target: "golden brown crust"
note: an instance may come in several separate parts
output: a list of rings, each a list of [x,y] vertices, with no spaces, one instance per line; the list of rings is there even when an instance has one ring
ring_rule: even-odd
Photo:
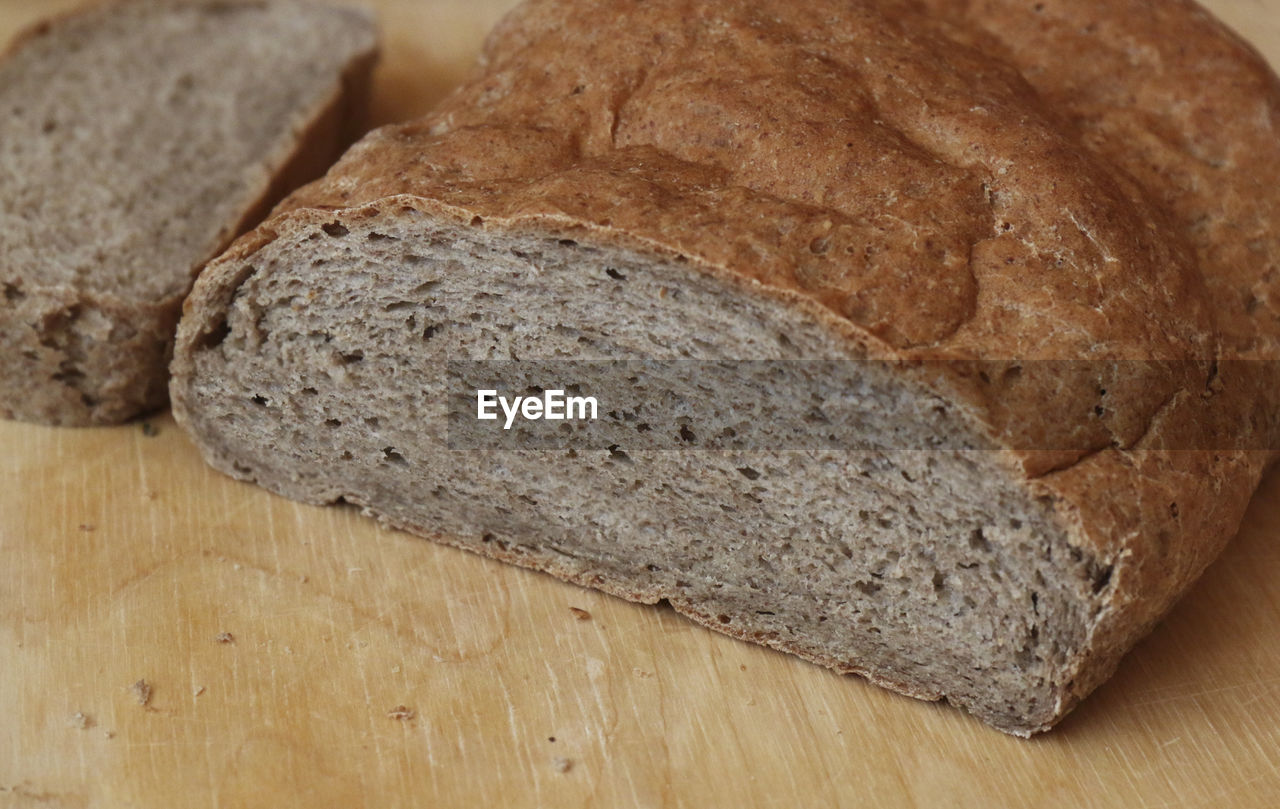
[[[1146,366],[1113,381],[1101,418],[1095,368],[1084,368],[1079,381],[1013,385],[952,374],[939,381],[980,406],[983,421],[1015,447],[1077,447],[1075,452],[1021,455],[1026,470],[1037,475],[1107,446],[1131,446],[1175,391],[1207,380],[1215,347],[1213,321],[1191,246],[1136,182],[1079,141],[1056,105],[1047,104],[1017,71],[956,41],[955,28],[906,5],[692,3],[617,4],[627,24],[600,25],[610,10],[577,15],[557,1],[525,4],[490,37],[480,73],[425,120],[379,130],[353,149],[326,179],[290,199],[284,207],[349,207],[395,194],[417,195],[467,209],[486,219],[566,219],[646,240],[818,303],[855,328],[868,353],[887,357],[1011,359],[1204,358],[1204,365]],[[1025,402],[1054,409],[1033,423],[1020,418]]]
[[[1195,250],[1225,347],[1240,355],[1274,358],[1280,341],[1280,228],[1280,194],[1280,80],[1259,53],[1189,0],[1103,4],[1075,2],[1019,3],[1006,0],[925,0],[925,6],[965,27],[980,47],[996,53],[1026,76],[1046,103],[1066,111],[1075,138],[1135,179],[1146,196],[1172,219],[1176,229]]]
[[[1078,549],[1099,567],[1096,613],[1087,647],[1076,651],[1077,678],[1056,709],[1054,722],[1110,673],[1123,653],[1164,613],[1233,535],[1277,437],[1277,379],[1219,369],[1217,359],[1280,359],[1280,138],[1280,83],[1256,54],[1191,2],[913,2],[618,0],[529,0],[494,30],[475,75],[426,119],[371,133],[324,179],[289,198],[279,210],[350,209],[401,195],[411,204],[508,227],[577,234],[689,256],[689,267],[822,311],[828,324],[872,356],[906,359],[1056,360],[1157,359],[1099,384],[1099,365],[1082,364],[1078,376],[983,380],[955,362],[930,379],[1007,447],[1032,491],[1051,500]],[[1070,451],[1031,452],[1035,446],[1068,446]]]

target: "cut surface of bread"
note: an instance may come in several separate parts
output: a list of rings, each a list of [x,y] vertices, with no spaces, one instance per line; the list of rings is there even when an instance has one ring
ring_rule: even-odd
[[[1014,485],[991,452],[897,450],[896,423],[947,404],[884,376],[815,320],[776,301],[757,300],[661,257],[511,233],[499,236],[404,213],[394,219],[342,220],[343,237],[330,236],[323,222],[266,246],[249,260],[254,273],[219,292],[232,297],[196,358],[189,387],[177,394],[186,420],[219,468],[255,478],[294,498],[319,504],[343,499],[370,507],[393,524],[648,603],[662,599],[720,629],[886,681],[921,697],[947,696],[1000,726],[1013,726],[1025,715],[1051,715],[1065,679],[1066,652],[1082,642],[1098,569],[1071,548],[1045,506]],[[458,357],[714,360],[850,359],[876,408],[864,434],[889,446],[887,450],[694,450],[674,431],[661,449],[637,449],[631,444],[558,450],[452,449],[443,405],[452,393],[447,364]],[[750,402],[760,395],[726,363],[723,375],[697,379],[721,402]],[[600,400],[638,412],[638,429],[662,391],[591,389]],[[515,361],[502,376],[508,392],[528,388]],[[421,260],[424,245],[433,245],[428,261],[413,273],[400,269]],[[708,425],[694,414],[689,431],[699,433]],[[863,639],[854,655],[850,634]]]
[[[1231,538],[1277,438],[1276,244],[1280,101],[1274,77],[1257,56],[1193,4],[1071,2],[1059,5],[822,2],[616,3],[534,0],[521,6],[493,32],[476,75],[427,119],[370,133],[322,180],[301,190],[201,275],[180,327],[171,383],[175,415],[217,469],[305,502],[353,502],[395,526],[639,601],[663,601],[715,630],[782,649],[924,699],[945,698],[999,729],[1024,736],[1050,728],[1106,677]],[[624,437],[604,446],[563,443],[489,444],[458,428],[459,362],[500,365],[505,394],[543,391],[547,364],[563,363],[563,387],[599,396],[602,419]],[[785,389],[858,404],[815,411],[817,423],[857,412],[858,447],[798,447],[767,414],[744,427],[753,440],[738,448],[696,402],[678,426],[652,434],[651,407],[701,389],[717,414],[761,401],[760,362]],[[613,375],[580,385],[573,362],[690,362],[696,378]],[[1138,74],[1116,69],[1137,38],[1161,59]],[[1243,250],[1229,235],[1243,229],[1256,236]]]
[[[106,4],[40,25],[19,38],[0,65],[0,416],[68,425],[117,422],[165,403],[169,351],[180,305],[199,267],[290,189],[320,174],[358,132],[352,129],[376,51],[371,17],[352,9],[283,0],[132,0]]]

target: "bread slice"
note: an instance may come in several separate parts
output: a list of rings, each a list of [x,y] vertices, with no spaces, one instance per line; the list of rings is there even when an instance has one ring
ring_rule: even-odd
[[[180,328],[171,384],[175,415],[217,469],[305,502],[354,502],[394,526],[641,602],[663,601],[703,624],[923,698],[952,701],[999,729],[1024,736],[1051,727],[1105,678],[1224,546],[1277,444],[1280,226],[1280,97],[1274,75],[1250,49],[1191,3],[866,3],[733,0],[707,5],[539,0],[523,4],[492,34],[475,76],[427,119],[375,132],[210,266],[195,287]],[[597,422],[480,422],[477,391],[535,395],[553,385],[600,402]]]
[[[376,34],[369,14],[348,8],[285,0],[131,0],[106,4],[37,26],[21,37],[0,64],[0,417],[64,425],[108,424],[165,404],[167,367],[180,306],[198,269],[262,216],[289,190],[323,172],[354,137],[376,52]]]

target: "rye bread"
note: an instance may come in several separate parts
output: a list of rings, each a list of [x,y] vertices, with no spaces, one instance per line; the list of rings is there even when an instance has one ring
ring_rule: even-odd
[[[18,38],[0,64],[0,417],[63,425],[114,424],[166,403],[167,367],[180,306],[199,268],[264,216],[285,193],[322,173],[355,137],[376,53],[376,36],[371,16],[356,9],[287,0],[127,0],[101,4],[36,26]]]
[[[352,501],[390,524],[634,600],[669,603],[701,623],[927,699],[946,698],[1003,731],[1025,736],[1051,727],[1104,679],[1231,538],[1278,440],[1280,331],[1280,85],[1261,57],[1192,2],[919,3],[530,0],[493,32],[472,78],[426,119],[370,133],[322,180],[300,191],[200,277],[180,327],[171,388],[176,416],[217,469],[305,502]],[[603,447],[459,446],[446,404],[458,360],[508,361],[511,387],[537,386],[529,361],[649,359],[698,362],[698,378],[647,377],[627,394],[657,403],[691,386],[728,410],[761,397],[744,361],[777,363],[800,389],[853,398],[865,447],[783,444],[769,417],[740,424],[758,443],[711,442],[701,422]],[[810,360],[835,361],[843,377],[804,370]]]

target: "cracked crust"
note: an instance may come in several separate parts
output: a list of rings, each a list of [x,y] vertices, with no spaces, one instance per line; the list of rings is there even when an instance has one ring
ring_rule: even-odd
[[[316,209],[346,211],[405,205],[492,229],[531,230],[688,256],[690,268],[815,311],[869,357],[957,360],[921,373],[1007,451],[1029,490],[1050,502],[1073,544],[1103,572],[1088,640],[1073,662],[1077,676],[1049,721],[1005,730],[1026,735],[1049,727],[1110,674],[1123,654],[1162,616],[1231,538],[1279,436],[1275,361],[1280,358],[1280,138],[1280,83],[1258,55],[1193,3],[1014,2],[679,2],[530,0],[495,29],[472,78],[426,119],[377,131],[358,144],[324,179],[287,199],[275,221],[230,252],[219,273]],[[1090,360],[1069,373],[1029,375],[1023,361]],[[962,361],[1007,361],[1021,372],[987,380]],[[1105,360],[1142,360],[1141,373],[1108,371]],[[1265,359],[1245,373],[1219,360]],[[676,608],[724,632],[689,604]]]

